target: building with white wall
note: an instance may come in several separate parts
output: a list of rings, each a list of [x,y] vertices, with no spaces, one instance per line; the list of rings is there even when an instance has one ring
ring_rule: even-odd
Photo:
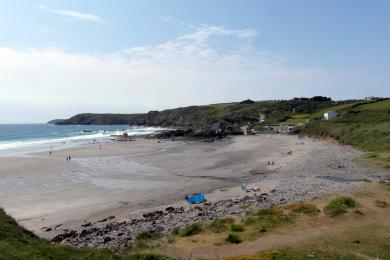
[[[337,112],[333,111],[329,111],[324,113],[324,118],[325,120],[329,120],[337,117]]]

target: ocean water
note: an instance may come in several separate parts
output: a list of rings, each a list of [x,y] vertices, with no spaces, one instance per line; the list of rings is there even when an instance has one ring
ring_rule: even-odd
[[[46,151],[73,147],[84,144],[94,142],[101,142],[110,140],[110,135],[118,135],[126,133],[130,136],[135,135],[149,134],[162,129],[161,128],[121,125],[62,125],[40,124],[0,124],[0,156],[15,155],[25,155],[32,152]]]

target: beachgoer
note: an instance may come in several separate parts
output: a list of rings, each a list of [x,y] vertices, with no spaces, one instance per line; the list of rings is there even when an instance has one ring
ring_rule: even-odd
[[[71,156],[69,154],[69,162],[71,160]]]

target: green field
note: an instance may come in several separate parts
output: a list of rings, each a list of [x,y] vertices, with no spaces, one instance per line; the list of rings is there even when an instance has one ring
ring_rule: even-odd
[[[378,165],[386,168],[390,168],[390,99],[386,99],[379,101],[371,101],[359,102],[332,107],[320,111],[310,116],[310,120],[303,129],[304,132],[310,135],[335,138],[343,144],[352,145],[360,150],[368,152],[366,159],[374,162]],[[322,116],[325,111],[337,111],[338,117],[331,120],[323,120]]]

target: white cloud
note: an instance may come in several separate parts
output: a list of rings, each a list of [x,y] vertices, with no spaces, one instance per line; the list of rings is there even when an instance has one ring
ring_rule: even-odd
[[[248,98],[256,100],[289,98],[297,96],[332,95],[337,98],[348,97],[361,97],[365,95],[384,95],[385,89],[376,88],[376,93],[364,86],[385,86],[384,78],[362,72],[344,71],[334,71],[312,68],[296,68],[287,65],[274,55],[264,52],[246,44],[248,38],[256,37],[257,33],[251,30],[230,30],[219,27],[203,25],[191,33],[157,45],[132,47],[126,50],[111,53],[95,54],[82,54],[70,53],[57,49],[22,49],[0,48],[0,123],[10,117],[21,122],[28,120],[43,121],[53,118],[70,116],[76,113],[87,112],[114,112],[129,113],[191,105],[242,100]],[[215,38],[233,38],[238,41],[235,45],[223,50],[213,45],[210,39]],[[18,119],[17,115],[24,115]]]
[[[69,17],[81,20],[89,21],[92,22],[103,23],[103,19],[100,17],[92,14],[79,12],[78,11],[68,10],[63,10],[53,9],[48,7],[44,5],[40,5],[39,8],[45,11],[63,16]]]
[[[201,25],[195,32],[185,35],[181,36],[180,39],[185,40],[194,40],[198,42],[203,42],[207,41],[210,37],[217,36],[231,36],[239,38],[252,38],[258,35],[258,33],[254,30],[249,29],[239,30],[229,30],[225,29],[222,27],[217,26]]]

